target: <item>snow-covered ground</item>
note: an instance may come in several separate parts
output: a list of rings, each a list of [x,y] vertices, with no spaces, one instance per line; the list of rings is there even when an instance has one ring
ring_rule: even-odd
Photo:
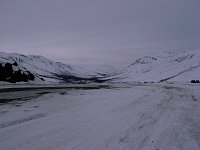
[[[114,88],[86,89],[75,89],[71,88],[57,89],[47,89],[29,90],[23,91],[23,89],[15,90],[11,92],[1,90],[0,95],[1,100],[5,98],[15,100],[8,103],[0,104],[0,150],[12,150],[16,149],[23,150],[86,150],[200,150],[200,100],[199,85],[173,84],[161,83],[159,84],[130,84],[110,86]]]

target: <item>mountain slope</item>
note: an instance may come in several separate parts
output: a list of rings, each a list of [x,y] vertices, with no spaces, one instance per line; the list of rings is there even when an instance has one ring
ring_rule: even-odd
[[[63,63],[53,61],[46,58],[42,56],[37,56],[33,55],[27,56],[14,53],[2,53],[1,51],[0,56],[0,63],[3,67],[4,66],[9,64],[12,65],[14,75],[16,71],[21,72],[21,74],[25,74],[30,73],[35,76],[34,77],[34,82],[40,83],[41,82],[45,82],[49,83],[56,82],[54,83],[61,82],[71,82],[87,80],[95,80],[95,79],[103,77],[99,74],[93,72],[81,67],[63,64]],[[11,77],[8,75],[7,79]],[[10,80],[5,80],[5,81],[9,81]]]
[[[17,82],[21,81],[35,83],[57,83],[64,82],[77,83],[98,82],[110,81],[113,82],[162,82],[166,81],[185,82],[189,82],[194,79],[195,80],[200,80],[200,49],[195,49],[195,50],[176,52],[159,52],[153,53],[137,59],[132,63],[126,67],[122,68],[122,70],[120,66],[114,67],[110,65],[103,65],[86,67],[82,67],[64,64],[62,63],[53,61],[42,56],[37,56],[33,55],[27,56],[14,53],[0,53],[0,81]]]
[[[188,82],[192,80],[193,79],[200,79],[200,49],[195,49],[197,50],[186,51],[174,53],[175,52],[164,52],[154,53],[148,56],[145,56],[140,58],[136,60],[131,64],[123,69],[117,74],[113,76],[107,79],[111,78],[116,82],[122,81],[123,82],[128,82],[132,81],[137,82],[160,82],[169,81],[184,82]]]

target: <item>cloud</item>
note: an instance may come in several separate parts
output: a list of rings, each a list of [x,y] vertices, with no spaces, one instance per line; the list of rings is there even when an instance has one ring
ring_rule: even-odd
[[[121,58],[125,60],[139,50],[146,52],[152,50],[190,48],[200,47],[200,29],[199,31],[200,21],[199,17],[200,11],[200,0],[150,0],[89,0],[34,0],[20,0],[16,1],[2,0],[0,2],[0,51],[5,51],[9,52],[13,51],[27,54],[32,53],[41,54],[51,58],[57,59],[65,57],[67,59],[72,58],[83,59],[87,59],[91,57],[106,60],[116,60]]]

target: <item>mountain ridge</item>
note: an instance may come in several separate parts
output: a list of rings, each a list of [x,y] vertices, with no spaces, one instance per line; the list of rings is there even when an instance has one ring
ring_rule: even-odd
[[[189,82],[193,79],[199,79],[200,69],[200,49],[194,49],[196,50],[177,52],[160,52],[141,57],[137,59],[132,63],[128,65],[124,68],[119,73],[114,76],[117,82],[121,81],[122,82],[162,82],[166,81],[183,82]],[[193,73],[190,72],[193,71]]]
[[[174,82],[189,82],[194,79],[199,79],[200,69],[200,49],[195,49],[190,51],[174,52],[160,52],[154,53],[140,57],[136,59],[131,63],[122,68],[121,67],[105,66],[98,66],[88,67],[76,66],[54,61],[47,58],[43,56],[37,55],[29,55],[27,56],[15,53],[8,53],[0,52],[0,60],[1,68],[5,66],[6,62],[9,69],[9,63],[12,67],[13,75],[23,76],[25,82],[36,83],[77,83],[100,82],[108,81],[111,82],[163,82],[167,81]],[[7,76],[7,79],[1,81],[9,81],[10,76]]]
[[[104,77],[97,74],[95,73],[82,68],[82,67],[68,65],[60,62],[56,62],[39,55],[31,55],[27,56],[15,53],[7,53],[1,52],[0,55],[0,63],[3,66],[10,64],[16,71],[20,71],[23,74],[30,72],[34,75],[35,79],[34,81],[38,83],[45,81],[48,83],[71,82],[80,81],[82,82],[85,81],[90,81],[97,80],[97,76],[99,78]],[[8,80],[4,80],[9,82],[9,75],[7,76]],[[17,64],[16,66],[13,64]]]

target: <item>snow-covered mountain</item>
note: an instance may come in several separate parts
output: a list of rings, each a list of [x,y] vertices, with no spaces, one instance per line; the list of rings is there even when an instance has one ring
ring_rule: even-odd
[[[27,56],[14,53],[0,53],[0,81],[17,82],[22,81],[34,83],[58,83],[62,82],[85,83],[93,81],[104,82],[102,81],[119,82],[162,82],[166,81],[185,82],[189,82],[192,80],[200,80],[200,49],[196,49],[194,50],[185,51],[177,52],[158,52],[146,55],[135,60],[130,64],[122,68],[118,66],[104,65],[92,66],[88,67],[69,65],[62,63],[53,61],[42,56],[35,56],[33,55]]]
[[[139,58],[129,65],[121,70],[120,72],[111,77],[113,81],[134,82],[161,82],[166,81],[185,82],[189,82],[193,79],[195,80],[199,80],[200,78],[200,49],[197,49],[193,50],[177,52],[159,52],[153,53],[150,55]]]
[[[33,55],[27,56],[15,53],[5,53],[1,52],[0,55],[0,63],[2,67],[7,68],[4,66],[8,65],[7,66],[11,65],[12,70],[9,72],[14,72],[10,75],[6,75],[6,76],[8,80],[9,81],[10,76],[15,76],[17,72],[21,72],[19,73],[24,76],[30,74],[34,76],[34,80],[29,80],[29,77],[28,80],[29,82],[38,83],[51,83],[66,82],[85,81],[96,80],[98,77],[99,79],[103,77],[103,75],[93,72],[90,70],[86,68],[71,65],[67,65],[63,63],[53,61],[42,56],[37,56]],[[6,71],[1,71],[0,74],[1,74]],[[27,81],[26,78],[25,80],[21,80],[23,81]]]

